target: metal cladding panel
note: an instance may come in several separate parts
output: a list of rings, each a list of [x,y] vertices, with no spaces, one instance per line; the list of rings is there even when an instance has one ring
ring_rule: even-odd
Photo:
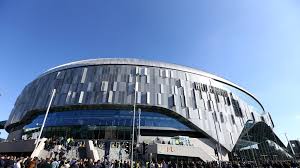
[[[54,88],[57,90],[52,107],[59,107],[73,105],[86,105],[119,104],[130,105],[134,103],[134,89],[137,82],[138,86],[137,103],[149,106],[155,106],[165,108],[175,112],[188,120],[215,140],[219,140],[222,146],[229,150],[232,150],[245,124],[253,112],[259,122],[261,114],[256,111],[253,107],[233,92],[230,88],[233,84],[227,85],[226,80],[216,80],[216,77],[207,73],[203,76],[204,72],[181,66],[170,64],[147,62],[123,60],[117,63],[118,59],[113,60],[101,60],[100,64],[99,60],[91,61],[84,61],[61,66],[48,71],[26,86],[18,98],[7,122],[6,127],[21,121],[27,112],[35,110],[45,110],[49,101],[51,92]],[[267,124],[271,124],[270,120],[266,120]],[[249,93],[240,91],[249,96]],[[220,113],[224,118],[221,119]]]

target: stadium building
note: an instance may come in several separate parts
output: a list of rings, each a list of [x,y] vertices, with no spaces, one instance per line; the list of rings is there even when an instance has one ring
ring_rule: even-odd
[[[87,140],[88,147],[87,152],[90,157],[100,158],[106,155],[113,157],[113,153],[128,147],[123,143],[130,143],[132,137],[133,115],[136,110],[135,129],[136,156],[150,159],[200,159],[204,161],[223,160],[250,160],[255,161],[259,159],[285,159],[291,157],[286,148],[273,131],[274,124],[270,115],[254,95],[237,85],[229,81],[212,74],[188,67],[160,62],[135,59],[115,58],[86,60],[69,63],[51,69],[42,74],[27,85],[19,96],[4,127],[9,134],[6,141],[26,142],[32,139],[37,139],[48,107],[50,108],[41,137],[49,138],[54,137],[71,137],[75,139]],[[106,152],[93,152],[95,146],[95,139],[105,143],[104,147],[100,147]],[[17,152],[21,149],[0,149],[0,152]],[[50,100],[52,95],[54,96],[52,103]]]

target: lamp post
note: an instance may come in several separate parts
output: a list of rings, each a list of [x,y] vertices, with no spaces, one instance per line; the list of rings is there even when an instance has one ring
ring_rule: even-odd
[[[216,144],[216,147],[218,155],[218,159],[219,167],[221,168],[221,159],[222,161],[221,147],[219,137],[218,130],[217,132],[216,120],[218,123],[220,128],[220,124],[217,118],[216,112],[217,110],[215,108],[213,103],[211,104],[209,104],[213,101],[211,99],[210,101],[210,96],[209,94],[211,93],[207,93],[207,98],[209,101],[208,100],[209,106],[211,106],[212,113],[212,117],[214,122],[215,132],[216,130],[217,143],[219,144]],[[211,81],[212,80],[209,80],[209,84],[210,88],[212,86]]]
[[[144,76],[146,75],[147,77],[147,73],[145,69],[143,73],[142,71],[140,75],[140,71],[139,67],[136,67],[135,81],[134,96],[133,113],[132,131],[132,137],[131,154],[131,168],[133,168],[133,153],[134,143],[135,127],[136,122],[135,121],[136,108],[137,98],[138,86],[137,77],[140,76]],[[139,144],[140,128],[140,119],[141,111],[139,108],[139,114],[138,118],[139,118],[138,128],[137,132],[138,131],[137,141]]]
[[[42,124],[40,132],[38,138],[36,142],[35,148],[37,148],[38,145],[42,134],[42,132],[44,128],[47,117],[52,103],[54,97],[56,92],[56,89],[54,89],[53,88],[52,93],[49,103],[45,116]]]
[[[134,93],[134,99],[133,110],[133,114],[132,129],[132,137],[131,152],[131,168],[133,168],[133,154],[134,142],[135,126],[135,120],[136,104],[136,96],[138,88],[138,84],[136,80],[135,84]]]
[[[221,167],[221,162],[220,158],[221,154],[220,148],[221,148],[219,140],[219,137],[216,125],[216,121],[214,120],[217,120],[215,112],[213,112],[212,115],[214,122],[215,129],[218,143],[216,146],[217,147],[218,159],[219,167]]]
[[[140,134],[141,120],[141,110],[139,107],[138,112],[138,131],[137,142],[139,145],[140,141]]]

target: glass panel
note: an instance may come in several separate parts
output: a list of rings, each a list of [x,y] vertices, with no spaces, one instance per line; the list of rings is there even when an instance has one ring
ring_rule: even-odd
[[[126,110],[78,110],[74,111],[57,112],[49,113],[44,127],[65,126],[81,126],[86,125],[115,126],[128,126],[128,127],[132,126],[132,115],[133,115],[132,111]],[[194,131],[183,123],[174,118],[168,116],[157,112],[151,112],[141,111],[141,127],[165,127],[183,131]],[[45,115],[40,115],[35,118],[32,122],[24,127],[24,129],[28,129],[37,128],[41,126]],[[138,114],[136,114],[136,121],[138,121]]]

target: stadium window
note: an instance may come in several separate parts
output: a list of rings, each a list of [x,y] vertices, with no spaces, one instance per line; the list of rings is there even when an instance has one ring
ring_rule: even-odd
[[[215,98],[217,103],[221,103],[220,102],[218,94],[215,94]]]
[[[171,107],[175,106],[175,98],[173,94],[172,96],[168,97],[168,101],[169,107]]]
[[[214,121],[217,122],[218,122],[216,112],[214,112],[212,113]]]
[[[208,106],[208,110],[211,111],[212,111],[212,107],[209,99],[207,102]]]
[[[224,104],[227,105],[226,97],[223,97]]]
[[[189,109],[187,107],[186,110],[186,118],[190,119]]]
[[[231,115],[231,118],[234,125],[235,125],[235,120],[233,115]]]
[[[233,138],[231,132],[230,133],[231,143],[234,144]]]
[[[224,117],[222,112],[220,112],[220,118],[222,123],[224,123]]]
[[[231,105],[229,97],[226,97],[226,101],[228,106],[230,106]]]

